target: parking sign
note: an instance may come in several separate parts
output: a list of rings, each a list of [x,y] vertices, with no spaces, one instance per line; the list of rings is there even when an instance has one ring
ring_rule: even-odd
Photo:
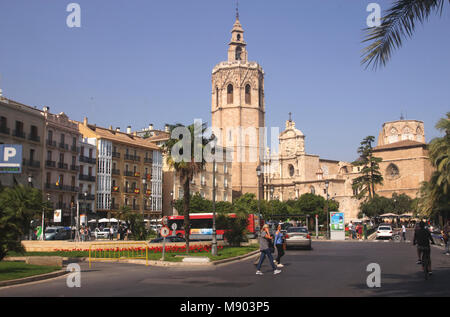
[[[22,144],[2,144],[0,147],[0,173],[22,173]]]

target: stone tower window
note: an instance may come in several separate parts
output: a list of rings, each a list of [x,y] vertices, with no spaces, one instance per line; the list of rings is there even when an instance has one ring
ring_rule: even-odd
[[[227,102],[228,104],[232,104],[233,102],[233,85],[231,84],[229,84],[227,88]]]
[[[290,177],[293,177],[295,172],[294,166],[291,164],[289,164],[288,168]]]
[[[237,61],[241,60],[242,49],[239,45],[236,49],[236,59]]]
[[[251,87],[248,83],[245,87],[245,103],[247,104],[251,104]]]
[[[241,39],[241,35],[239,34],[237,34],[237,40],[240,41]]]
[[[400,177],[399,170],[399,168],[394,164],[392,163],[387,167],[386,172],[386,176],[389,178],[394,179]]]

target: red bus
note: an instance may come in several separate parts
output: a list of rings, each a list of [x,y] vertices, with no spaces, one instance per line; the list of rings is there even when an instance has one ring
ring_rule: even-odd
[[[212,235],[213,213],[194,213],[190,215],[190,240],[212,240]],[[170,235],[184,237],[185,233],[184,228],[184,216],[168,216],[168,226],[170,230]],[[247,229],[249,234],[253,237],[257,236],[257,226],[258,216],[251,213],[248,217],[248,224]],[[217,239],[222,240],[225,230],[223,229],[217,229],[216,231]],[[172,230],[172,225],[175,223],[177,226],[175,231]],[[236,217],[236,214],[228,214],[229,217]],[[218,215],[216,213],[216,218]]]

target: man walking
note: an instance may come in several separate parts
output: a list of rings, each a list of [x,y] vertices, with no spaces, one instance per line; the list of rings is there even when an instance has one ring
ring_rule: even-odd
[[[263,262],[266,256],[268,257],[269,262],[271,265],[273,269],[274,274],[278,274],[282,271],[277,269],[274,263],[274,261],[270,248],[270,243],[273,238],[270,234],[269,231],[269,225],[265,224],[261,232],[260,243],[260,251],[261,253],[259,262],[257,266],[257,270],[256,274],[259,275],[263,275],[263,274],[260,270]]]
[[[403,223],[402,225],[402,233],[403,241],[406,241],[406,227]]]
[[[449,219],[443,229],[442,233],[445,245],[445,255],[450,255],[450,244],[449,240],[450,234],[450,219]]]

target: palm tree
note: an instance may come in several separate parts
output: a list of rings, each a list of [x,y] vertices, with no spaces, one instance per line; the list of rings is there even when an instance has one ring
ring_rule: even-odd
[[[431,13],[437,13],[441,16],[445,1],[450,3],[450,0],[398,0],[393,5],[386,13],[382,20],[381,26],[363,29],[366,34],[363,42],[373,42],[363,50],[363,58],[361,64],[366,64],[366,68],[373,62],[373,68],[380,66],[384,66],[390,58],[393,50],[401,47],[403,39],[407,37],[411,38],[414,32],[417,22],[422,23],[428,19]]]
[[[166,156],[166,163],[170,168],[175,170],[183,187],[183,204],[184,226],[186,245],[186,252],[189,253],[190,219],[189,215],[190,211],[190,200],[191,196],[190,189],[190,184],[194,176],[195,175],[202,170],[206,162],[203,157],[203,147],[210,141],[203,137],[207,124],[203,123],[200,129],[196,128],[195,124],[187,126],[180,124],[172,125],[170,126],[171,136],[176,128],[186,128],[189,135],[178,136],[177,138],[171,138],[164,144],[163,149]],[[183,148],[182,143],[184,142],[190,146],[190,149]],[[181,157],[185,151],[187,155],[190,152],[188,159]],[[195,157],[195,153],[202,153],[201,157]],[[188,136],[189,140],[182,140]],[[201,140],[201,142],[196,142],[197,140]]]

